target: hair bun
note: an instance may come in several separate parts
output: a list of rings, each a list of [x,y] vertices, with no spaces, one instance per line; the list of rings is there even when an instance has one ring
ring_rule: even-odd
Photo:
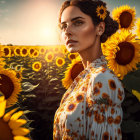
[[[117,31],[119,27],[119,23],[118,25],[117,21],[114,20],[108,15],[105,20],[104,23],[105,21],[105,31],[101,37],[101,42],[104,43],[107,39],[109,37]]]

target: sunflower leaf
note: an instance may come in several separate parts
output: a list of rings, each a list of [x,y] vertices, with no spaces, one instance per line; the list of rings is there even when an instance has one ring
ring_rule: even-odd
[[[122,81],[125,87],[128,91],[132,91],[132,89],[136,90],[140,92],[140,70],[139,70],[135,72],[132,72],[126,75]]]
[[[29,82],[26,82],[22,83],[22,91],[27,92],[29,92],[33,90],[37,87],[39,86],[39,84],[35,85],[33,85]]]

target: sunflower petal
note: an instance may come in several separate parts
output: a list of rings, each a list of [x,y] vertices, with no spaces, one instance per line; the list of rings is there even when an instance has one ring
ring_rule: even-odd
[[[22,136],[14,136],[14,140],[31,140],[29,138]]]
[[[16,129],[21,126],[27,123],[27,121],[23,119],[19,119],[17,120],[10,120],[9,125],[11,129]]]
[[[12,115],[13,116],[9,119],[12,120],[16,120],[25,113],[22,112],[24,111],[20,111]]]
[[[16,108],[10,111],[4,115],[3,120],[6,122],[8,122],[11,117],[11,115],[19,108]]]
[[[30,134],[30,130],[29,129],[20,127],[21,128],[15,129],[12,131],[13,135],[18,136],[23,136],[28,134],[29,132]]]
[[[5,97],[4,96],[0,96],[0,102],[4,101]]]
[[[4,115],[6,106],[6,100],[5,100],[1,102],[0,103],[0,118]]]
[[[132,90],[132,93],[136,96],[140,103],[140,93],[138,91],[134,90]]]

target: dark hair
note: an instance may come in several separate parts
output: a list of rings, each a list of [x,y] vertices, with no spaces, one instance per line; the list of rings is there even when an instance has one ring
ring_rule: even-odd
[[[99,6],[104,5],[102,6],[106,7],[106,3],[100,0],[69,0],[65,1],[62,5],[62,6],[60,10],[59,17],[59,25],[61,22],[61,16],[65,8],[69,7],[70,6],[75,6],[79,8],[82,12],[88,15],[92,18],[93,23],[95,26],[99,24],[99,23],[103,21],[100,17],[97,16],[96,10],[97,6]],[[104,43],[107,39],[107,38],[113,34],[118,30],[119,26],[117,22],[118,21],[113,20],[109,15],[110,15],[110,13],[108,10],[107,13],[105,20],[104,18],[105,26],[105,30],[103,34],[102,34],[100,39],[101,43]]]

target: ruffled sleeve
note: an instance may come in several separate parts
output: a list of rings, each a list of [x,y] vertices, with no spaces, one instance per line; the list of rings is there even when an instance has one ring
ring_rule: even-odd
[[[89,82],[89,88],[87,94],[87,99],[86,104],[87,102],[86,115],[87,119],[86,126],[86,138],[90,140],[121,140],[122,138],[121,130],[120,125],[122,121],[123,114],[121,106],[121,104],[124,99],[124,90],[122,84],[118,78],[108,70],[106,70],[103,74],[102,72],[95,74],[93,74]]]

